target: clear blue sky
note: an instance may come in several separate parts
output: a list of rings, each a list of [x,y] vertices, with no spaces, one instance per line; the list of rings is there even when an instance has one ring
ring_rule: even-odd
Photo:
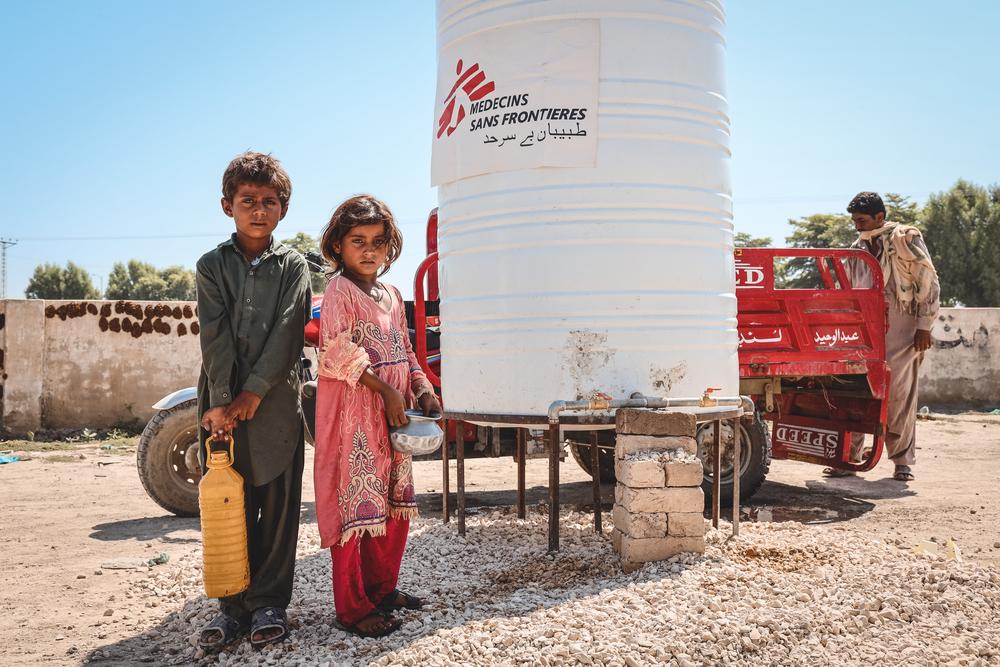
[[[402,224],[408,247],[388,278],[406,293],[423,250],[423,222],[437,195],[428,185],[435,70],[434,9],[430,0],[273,3],[184,1],[165,3],[102,0],[90,2],[23,2],[6,4],[0,32],[4,100],[0,109],[4,154],[0,175],[4,196],[0,236],[22,240],[8,251],[8,296],[20,297],[35,266],[43,261],[80,263],[101,287],[113,263],[135,257],[158,265],[193,265],[198,256],[232,231],[218,204],[221,174],[229,159],[246,148],[272,152],[283,161],[294,181],[293,205],[277,232],[283,237],[302,230],[316,235],[339,200],[358,192],[371,192],[390,202]],[[901,192],[920,202],[962,178],[983,184],[1000,181],[1000,88],[997,84],[999,3],[988,0],[944,2],[937,0],[728,0],[727,63],[733,130],[733,175],[736,230],[784,239],[788,217],[841,210],[854,193],[863,189]]]

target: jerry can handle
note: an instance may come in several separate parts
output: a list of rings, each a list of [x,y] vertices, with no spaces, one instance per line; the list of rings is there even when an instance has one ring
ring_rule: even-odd
[[[210,469],[224,468],[232,466],[235,460],[234,455],[234,441],[231,433],[224,436],[211,435],[205,440],[206,456],[206,467]],[[224,450],[212,451],[211,444],[219,440],[224,440],[228,441],[228,453]]]

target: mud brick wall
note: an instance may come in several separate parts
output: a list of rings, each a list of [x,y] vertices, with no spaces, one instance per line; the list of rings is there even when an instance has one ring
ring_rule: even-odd
[[[703,517],[704,497],[701,487],[703,468],[697,456],[696,423],[693,415],[676,412],[626,409],[618,412],[616,446],[616,488],[614,509],[612,541],[626,571],[634,570],[646,562],[665,559],[682,552],[704,552],[705,521]]]
[[[144,423],[154,412],[150,405],[172,391],[196,384],[201,361],[197,319],[194,302],[72,301],[0,300],[0,426],[16,434],[51,428],[107,428],[119,423]]]
[[[1000,308],[942,308],[932,328],[932,348],[925,353],[919,375],[918,400],[920,406],[926,405],[933,409],[969,409],[988,410],[1000,408]]]

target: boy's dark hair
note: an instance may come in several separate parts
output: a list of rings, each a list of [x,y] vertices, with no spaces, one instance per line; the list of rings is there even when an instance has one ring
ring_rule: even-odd
[[[879,194],[875,192],[861,192],[856,195],[847,206],[847,213],[859,213],[873,216],[880,213],[886,214],[886,209],[883,201]]]
[[[257,152],[248,151],[239,155],[230,162],[224,173],[222,183],[222,189],[223,197],[231,203],[240,184],[248,183],[273,187],[276,191],[283,211],[287,211],[291,195],[292,187],[290,178],[278,160],[270,155]]]
[[[339,205],[332,215],[323,232],[320,243],[321,252],[336,272],[343,272],[342,257],[334,251],[334,243],[341,241],[353,227],[383,223],[385,233],[388,238],[388,251],[385,264],[378,275],[383,275],[400,255],[402,250],[402,236],[391,211],[385,203],[370,195],[365,194],[351,197]]]

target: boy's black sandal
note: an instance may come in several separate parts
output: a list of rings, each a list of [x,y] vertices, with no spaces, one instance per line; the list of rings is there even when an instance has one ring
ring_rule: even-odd
[[[225,613],[220,613],[199,632],[198,646],[205,651],[216,651],[238,639],[244,634],[246,628],[241,622]]]
[[[377,606],[381,611],[390,612],[401,609],[417,610],[423,608],[423,601],[419,598],[412,596],[397,589],[387,594]],[[398,601],[402,599],[402,604]]]
[[[289,633],[286,610],[278,607],[263,607],[253,611],[250,630],[250,643],[253,648],[260,649],[270,644],[282,641],[288,637]],[[262,639],[257,636],[265,631],[277,629],[277,634]]]

